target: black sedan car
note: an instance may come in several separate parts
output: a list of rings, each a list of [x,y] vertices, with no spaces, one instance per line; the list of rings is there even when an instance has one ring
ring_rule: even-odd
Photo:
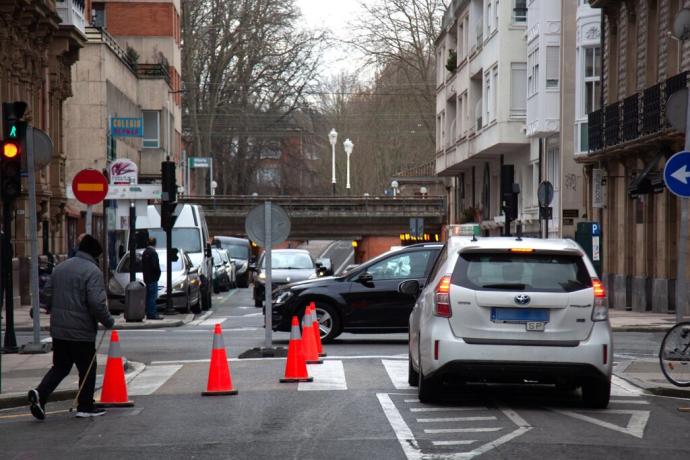
[[[290,331],[291,319],[294,314],[301,317],[307,304],[311,302],[315,303],[320,326],[322,340],[328,343],[343,332],[360,333],[381,333],[406,332],[408,328],[408,320],[415,301],[415,297],[400,293],[398,288],[403,281],[415,279],[424,284],[442,246],[436,243],[410,246],[383,254],[340,276],[313,279],[283,286],[273,291],[273,330]]]

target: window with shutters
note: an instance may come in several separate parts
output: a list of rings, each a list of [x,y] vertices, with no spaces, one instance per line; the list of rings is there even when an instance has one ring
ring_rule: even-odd
[[[510,114],[511,118],[524,118],[526,115],[526,91],[527,83],[526,79],[527,71],[527,64],[523,62],[516,63],[511,63]]]
[[[538,91],[539,71],[539,49],[537,48],[528,55],[527,94],[528,97],[534,95]]]
[[[557,46],[546,46],[546,89],[556,89],[559,87],[560,65],[560,48]]]
[[[145,148],[160,148],[160,111],[143,110],[143,128],[144,133],[142,147]]]

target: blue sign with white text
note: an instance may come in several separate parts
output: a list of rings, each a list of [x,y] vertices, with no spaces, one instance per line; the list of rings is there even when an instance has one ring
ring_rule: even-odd
[[[680,197],[690,197],[690,152],[686,151],[682,151],[675,154],[667,160],[664,170],[664,181],[670,192]]]
[[[112,137],[143,137],[143,118],[131,118],[115,117],[111,119],[111,124],[110,128]]]

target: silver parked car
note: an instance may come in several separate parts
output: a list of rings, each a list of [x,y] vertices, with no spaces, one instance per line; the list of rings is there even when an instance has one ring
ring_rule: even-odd
[[[418,387],[421,402],[436,400],[446,381],[523,383],[528,380],[570,388],[581,387],[585,405],[604,409],[609,402],[613,351],[605,290],[586,254],[574,241],[562,239],[536,239],[451,237],[440,254],[410,316],[409,349],[409,383]],[[413,280],[401,283],[400,292],[418,294],[419,284]]]
[[[272,259],[272,288],[275,289],[285,284],[317,278],[317,266],[307,250],[297,249],[278,249],[271,251]],[[256,272],[254,283],[253,295],[256,308],[262,307],[265,293],[265,253],[262,253],[257,267],[252,267]]]
[[[192,311],[196,313],[201,312],[200,303],[201,299],[200,292],[200,278],[198,272],[198,267],[194,267],[192,261],[184,251],[178,249],[177,260],[172,261],[172,295],[174,308],[183,312]],[[124,312],[125,288],[129,283],[130,259],[128,251],[120,261],[115,271],[112,275],[108,287],[109,307],[112,312]],[[167,288],[166,253],[165,249],[157,249],[161,272],[161,276],[158,282],[158,297],[156,302],[159,309],[165,308],[167,300]],[[141,261],[143,250],[137,250],[135,264],[136,278],[143,282],[143,277]]]

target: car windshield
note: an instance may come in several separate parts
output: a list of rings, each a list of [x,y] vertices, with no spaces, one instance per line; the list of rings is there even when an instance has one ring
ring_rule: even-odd
[[[242,245],[237,245],[226,243],[221,243],[221,247],[228,250],[231,258],[235,259],[248,260],[249,256],[249,247]]]
[[[315,267],[312,260],[308,254],[291,252],[289,253],[272,251],[272,269],[311,269]],[[261,267],[265,268],[265,257],[263,257]]]
[[[497,290],[551,292],[571,292],[588,288],[592,286],[592,281],[581,257],[566,255],[487,253],[480,254],[463,254],[459,257],[452,275],[452,283],[473,290]]]
[[[130,269],[130,260],[129,253],[124,256],[122,261],[118,269],[118,273],[129,273]],[[166,272],[166,262],[165,251],[157,251],[158,255],[160,268],[161,272]],[[142,253],[137,253],[136,256],[135,268],[135,272],[142,273],[141,257]],[[180,271],[183,269],[182,260],[179,256],[178,260],[172,262],[172,271]]]
[[[197,253],[202,252],[201,243],[200,230],[196,228],[172,228],[172,246],[183,250],[188,253]],[[156,248],[165,248],[166,244],[166,239],[164,229],[148,229],[149,238],[150,236],[156,238]]]

